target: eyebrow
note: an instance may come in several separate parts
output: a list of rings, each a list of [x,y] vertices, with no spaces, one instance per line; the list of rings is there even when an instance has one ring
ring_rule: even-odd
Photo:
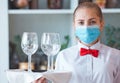
[[[82,19],[76,19],[76,21],[85,21]],[[89,18],[91,19],[87,19],[90,20],[96,20],[96,18]]]
[[[75,21],[85,21],[82,19],[78,19]]]
[[[96,20],[96,18],[91,18],[88,20]]]

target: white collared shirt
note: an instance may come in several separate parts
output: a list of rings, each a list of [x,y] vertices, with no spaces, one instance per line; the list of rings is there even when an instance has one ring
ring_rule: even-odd
[[[91,54],[88,54],[84,56],[80,56],[80,49],[81,47],[85,48],[89,48],[87,47],[79,43],[78,45],[74,46],[73,46],[62,51],[58,54],[56,61],[56,66],[55,66],[57,70],[65,70],[72,71],[72,76],[69,83],[120,83],[120,51],[113,48],[111,48],[102,44],[101,45],[99,41],[98,43],[97,43],[91,47],[90,48],[93,49],[97,49],[99,50],[99,54],[98,58],[94,58],[96,57],[89,55]]]

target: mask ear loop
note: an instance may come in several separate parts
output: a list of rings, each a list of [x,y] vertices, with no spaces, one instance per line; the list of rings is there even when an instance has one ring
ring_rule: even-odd
[[[82,43],[77,36],[76,35],[77,40],[81,43]],[[90,47],[92,46],[87,46],[90,51]]]

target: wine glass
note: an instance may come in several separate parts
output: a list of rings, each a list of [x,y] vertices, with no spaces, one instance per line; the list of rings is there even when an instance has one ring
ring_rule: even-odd
[[[55,54],[56,55],[59,51],[61,46],[60,42],[60,38],[58,33],[44,33],[42,34],[41,43],[41,48],[44,53],[48,56],[48,62],[47,69],[48,71],[52,71],[54,68],[53,59]]]
[[[22,37],[21,46],[23,51],[27,56],[28,54],[28,72],[31,72],[31,58],[32,54],[33,54],[37,51],[38,47],[38,38],[36,33],[34,32],[24,32]]]

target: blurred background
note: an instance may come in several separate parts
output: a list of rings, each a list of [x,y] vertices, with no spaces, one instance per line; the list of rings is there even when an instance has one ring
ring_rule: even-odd
[[[39,44],[39,48],[36,53],[32,56],[32,69],[37,72],[44,71],[46,70],[47,62],[47,57],[42,51],[40,47],[41,36],[43,32],[56,32],[60,34],[61,44],[61,50],[76,44],[76,40],[75,40],[73,27],[72,25],[73,15],[72,15],[75,8],[78,4],[84,1],[89,1],[93,2],[97,4],[101,7],[105,20],[104,32],[102,34],[102,38],[101,42],[105,44],[114,48],[120,49],[120,23],[120,1],[118,0],[7,0],[1,0],[0,3],[0,8],[1,12],[0,13],[1,17],[0,21],[1,29],[0,33],[1,35],[1,47],[2,47],[0,51],[1,55],[0,56],[0,78],[4,77],[6,76],[4,71],[8,69],[27,69],[27,55],[24,54],[21,48],[21,39],[23,32],[36,32],[38,35]],[[0,79],[0,83],[7,83],[7,81],[5,77],[4,79]],[[57,54],[55,57],[56,58]]]

